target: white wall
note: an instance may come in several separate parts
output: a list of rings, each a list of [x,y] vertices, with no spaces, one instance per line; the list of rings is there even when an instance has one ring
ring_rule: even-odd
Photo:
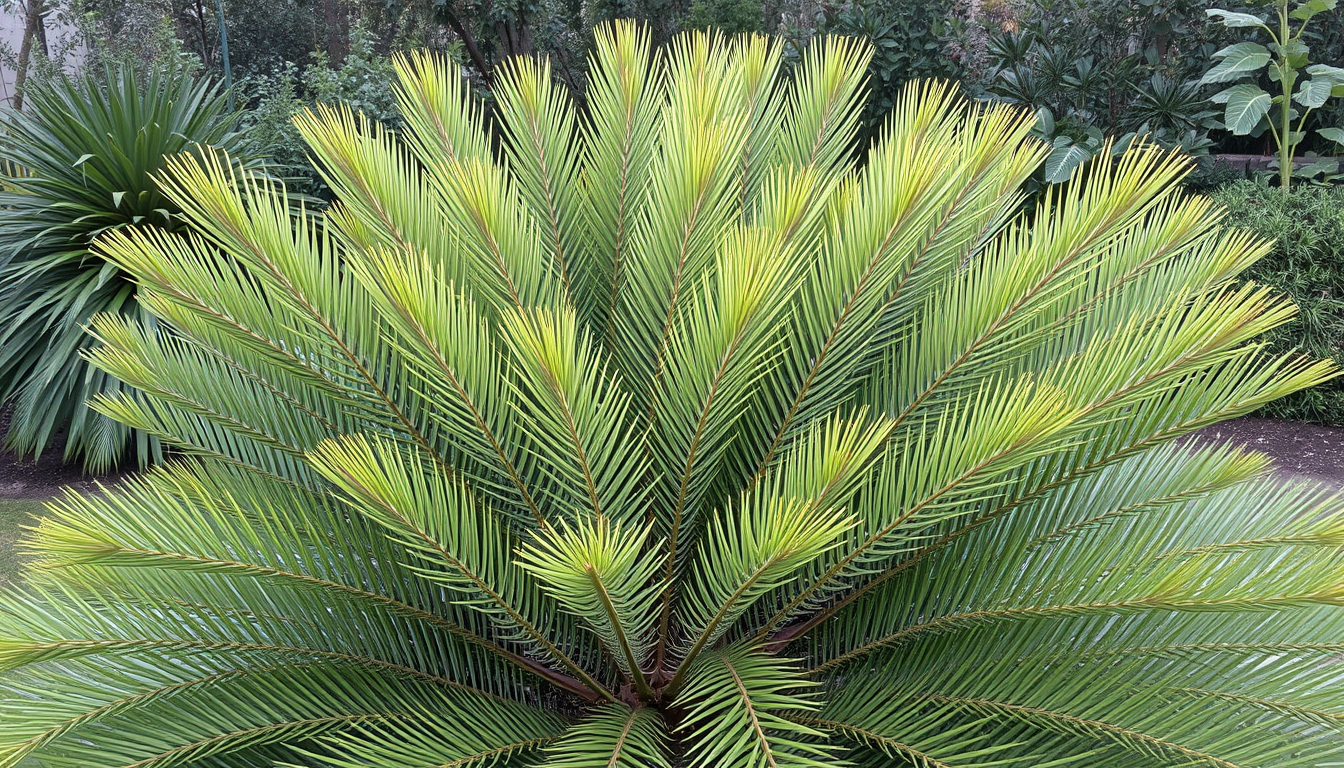
[[[67,69],[77,66],[83,56],[83,45],[73,43],[77,38],[74,28],[54,14],[49,14],[46,19],[46,33],[50,50],[53,56],[67,50],[64,63]],[[16,58],[21,46],[24,29],[25,17],[21,2],[13,2],[14,9],[0,10],[0,41]],[[12,103],[15,75],[13,61],[0,61],[0,103],[7,105]],[[40,47],[34,42],[34,53],[40,53]]]

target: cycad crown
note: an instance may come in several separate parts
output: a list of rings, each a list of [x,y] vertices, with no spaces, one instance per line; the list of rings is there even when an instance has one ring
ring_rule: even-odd
[[[1024,217],[1017,189],[1043,157],[1026,115],[967,102],[942,85],[910,87],[861,166],[851,159],[868,50],[843,39],[816,42],[786,79],[777,41],[688,34],[658,54],[634,25],[599,32],[582,116],[540,62],[518,61],[497,85],[498,155],[459,71],[428,55],[399,63],[405,134],[397,137],[342,109],[323,109],[299,122],[341,203],[322,217],[293,218],[281,189],[215,162],[178,162],[164,185],[197,234],[126,230],[105,239],[105,254],[135,277],[163,332],[111,316],[97,322],[97,364],[144,394],[102,398],[99,410],[178,447],[185,456],[99,498],[67,497],[32,537],[40,568],[0,612],[0,766],[35,754],[45,766],[723,766],[1315,766],[1344,752],[1338,503],[1318,489],[1266,479],[1264,457],[1175,439],[1331,375],[1324,363],[1263,357],[1255,339],[1292,313],[1282,300],[1233,278],[1265,249],[1248,235],[1220,230],[1212,204],[1177,190],[1184,163],[1143,147],[1085,173]]]

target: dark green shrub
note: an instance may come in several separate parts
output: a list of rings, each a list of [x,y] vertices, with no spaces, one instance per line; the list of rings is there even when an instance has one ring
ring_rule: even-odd
[[[862,116],[860,146],[867,146],[877,134],[905,84],[916,79],[961,79],[965,73],[962,62],[952,54],[951,44],[961,33],[961,23],[957,18],[953,0],[917,0],[899,3],[888,0],[873,2],[850,2],[828,8],[820,25],[821,32],[866,39],[872,43],[873,55],[867,71],[870,94]]]
[[[127,66],[76,80],[56,79],[33,88],[27,95],[26,111],[0,114],[0,159],[5,165],[0,194],[0,401],[9,401],[15,410],[5,441],[21,453],[40,455],[60,428],[67,429],[66,460],[79,458],[93,471],[115,466],[134,442],[142,464],[152,456],[155,446],[148,438],[88,409],[85,402],[99,395],[124,391],[122,382],[87,365],[83,356],[94,342],[84,328],[91,316],[101,313],[143,318],[132,281],[89,250],[96,236],[123,227],[176,229],[178,208],[161,194],[154,179],[169,157],[208,144],[236,154],[242,147],[220,89],[175,69],[143,77]]]
[[[240,116],[240,125],[246,129],[249,140],[259,153],[268,158],[277,174],[285,177],[290,189],[311,198],[330,201],[331,192],[309,160],[307,148],[293,123],[294,116],[318,103],[341,103],[390,127],[396,128],[399,120],[393,84],[395,75],[392,57],[377,52],[373,35],[364,25],[357,25],[350,35],[350,52],[338,66],[324,53],[315,54],[311,63],[301,70],[297,64],[287,61],[265,74],[250,76],[238,85],[249,108]]]
[[[1111,138],[1119,148],[1138,137],[1196,156],[1206,155],[1212,146],[1209,132],[1217,127],[1217,113],[1207,99],[1211,92],[1196,83],[1216,47],[1201,4],[1185,0],[1043,0],[1031,3],[1008,3],[1005,19],[992,19],[975,33],[987,35],[982,62],[967,79],[971,90],[991,99],[1020,105],[1039,114],[1039,136],[1054,147],[1038,181],[1051,184],[1064,182],[1079,165],[1107,151]]]
[[[1228,209],[1228,223],[1277,241],[1271,253],[1244,273],[1246,278],[1278,288],[1295,300],[1301,312],[1295,320],[1267,334],[1275,352],[1299,348],[1314,357],[1329,357],[1344,363],[1344,189],[1300,186],[1287,193],[1254,181],[1240,181],[1215,192],[1212,197]],[[1344,426],[1344,380],[1338,379],[1294,394],[1266,405],[1262,411],[1269,416]]]
[[[683,23],[685,29],[696,30],[713,28],[729,34],[762,31],[764,21],[764,12],[761,0],[694,0]]]

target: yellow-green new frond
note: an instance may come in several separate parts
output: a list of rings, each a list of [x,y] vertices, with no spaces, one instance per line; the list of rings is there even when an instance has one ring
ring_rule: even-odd
[[[593,514],[620,521],[645,518],[648,510],[647,463],[641,454],[632,455],[630,447],[641,443],[638,426],[629,408],[630,398],[600,355],[596,340],[580,326],[573,310],[563,309],[555,313],[546,310],[508,314],[504,319],[504,336],[518,368],[516,408],[518,427],[549,484],[546,492],[558,516],[569,519]]]
[[[655,62],[648,30],[630,21],[620,21],[594,30],[594,52],[590,61],[589,108],[582,130],[584,153],[580,199],[585,253],[584,264],[575,287],[576,304],[587,309],[595,334],[608,345],[614,343],[616,318],[636,232],[644,212],[645,193],[650,182],[655,146],[655,133],[662,106],[662,65]]]
[[[652,626],[657,617],[655,602],[659,595],[659,582],[654,579],[662,564],[644,554],[649,532],[626,529],[600,516],[581,518],[572,525],[564,525],[555,533],[541,535],[534,542],[525,544],[519,553],[520,565],[535,577],[560,605],[583,620],[615,658],[623,673],[644,693],[651,691],[643,672],[652,648]]]
[[[842,535],[857,523],[846,509],[855,491],[867,482],[873,462],[887,438],[888,423],[838,420],[817,427],[791,451],[774,475],[743,495],[736,505],[715,516],[709,525],[691,574],[680,617],[690,639],[680,655],[684,656],[683,670],[702,649],[713,647],[758,600],[787,583],[798,570],[842,543]]]
[[[671,764],[667,752],[668,737],[661,717],[656,710],[644,707],[632,709],[622,705],[607,705],[590,711],[585,719],[570,727],[563,738],[549,749],[544,768],[670,768]]]
[[[491,157],[489,140],[485,131],[482,108],[472,95],[470,84],[459,66],[442,56],[426,52],[417,52],[397,57],[394,62],[398,77],[398,101],[401,113],[408,126],[407,139],[417,155],[423,157],[438,156],[449,162],[484,161]]]
[[[740,159],[748,136],[749,115],[741,110],[743,81],[736,75],[728,48],[717,34],[698,33],[680,38],[668,55],[666,81],[670,84],[656,130],[660,140],[652,161],[650,186],[644,206],[647,215],[639,224],[626,265],[617,316],[622,369],[630,381],[638,403],[647,407],[665,355],[672,324],[709,268],[729,227],[741,221],[738,207]]]
[[[581,237],[578,176],[580,155],[570,150],[578,138],[574,108],[568,96],[552,78],[548,60],[537,63],[530,59],[520,58],[513,61],[495,80],[494,89],[498,104],[496,112],[507,139],[505,146],[510,168],[519,181],[519,186],[535,220],[540,223],[541,235],[561,280],[573,297],[573,284],[578,281],[577,273],[588,269]],[[591,314],[585,306],[584,316]]]

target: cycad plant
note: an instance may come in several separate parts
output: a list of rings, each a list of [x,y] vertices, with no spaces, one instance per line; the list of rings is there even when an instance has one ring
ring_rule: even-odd
[[[170,156],[211,144],[240,156],[240,136],[233,132],[223,92],[178,70],[158,71],[144,78],[128,68],[73,79],[57,78],[27,90],[25,111],[0,113],[0,160],[6,165],[0,192],[0,398],[14,407],[6,442],[21,453],[40,455],[58,430],[66,428],[65,459],[79,459],[95,472],[113,467],[134,444],[142,463],[157,450],[148,438],[88,409],[85,401],[99,394],[125,391],[124,385],[113,376],[89,366],[83,356],[93,343],[85,328],[93,314],[110,313],[148,320],[136,302],[134,283],[90,249],[100,233],[126,226],[178,228],[177,208],[159,192],[153,178]]]
[[[211,159],[174,162],[166,193],[193,226],[188,234],[125,228],[105,237],[106,256],[137,278],[143,301],[175,334],[156,334],[124,315],[99,318],[97,365],[146,393],[101,397],[99,411],[178,447],[185,456],[96,497],[67,496],[31,537],[37,565],[0,606],[0,766],[32,756],[43,766],[476,766],[782,768],[789,766],[1318,766],[1344,754],[1342,521],[1332,495],[1269,477],[1262,455],[1177,438],[1331,375],[1325,364],[1264,355],[1256,339],[1292,313],[1284,300],[1234,279],[1266,245],[1218,226],[1218,209],[1177,189],[1182,162],[1143,147],[1088,172],[1020,218],[1018,187],[1044,157],[1027,116],[1005,107],[969,105],[941,85],[909,88],[860,169],[850,160],[868,51],[842,39],[818,42],[785,80],[777,41],[688,35],[658,54],[634,26],[599,31],[586,114],[579,116],[542,63],[521,60],[497,80],[498,155],[459,71],[428,55],[399,63],[404,136],[335,108],[302,117],[300,127],[341,201],[319,220],[291,217],[282,189]]]

